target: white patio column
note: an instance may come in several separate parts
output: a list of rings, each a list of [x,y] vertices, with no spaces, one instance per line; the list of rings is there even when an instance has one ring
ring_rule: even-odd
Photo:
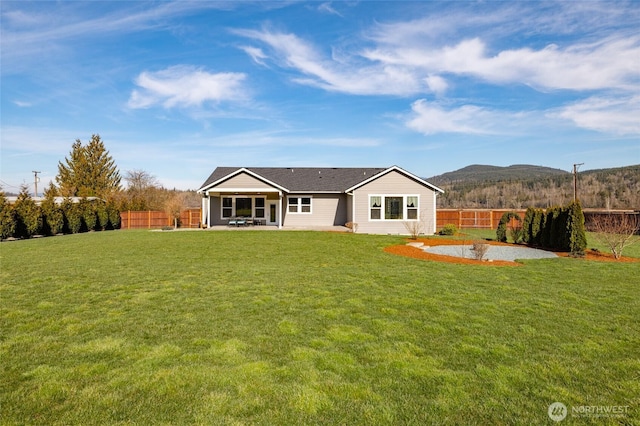
[[[207,192],[203,192],[202,202],[201,217],[201,226],[202,228],[206,222],[207,227],[209,227],[208,214],[208,201],[209,199],[206,193]]]
[[[282,203],[283,197],[282,192],[279,192],[279,212],[278,229],[282,229],[283,215],[283,201]]]

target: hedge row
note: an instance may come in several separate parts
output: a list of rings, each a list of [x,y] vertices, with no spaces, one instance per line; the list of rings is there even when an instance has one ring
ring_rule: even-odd
[[[82,199],[74,203],[70,198],[57,205],[53,197],[48,197],[39,205],[25,193],[21,193],[14,205],[9,205],[4,195],[0,192],[0,239],[13,238],[28,238],[35,235],[56,235],[62,233],[75,233],[120,228],[120,213],[114,205],[98,199],[94,200]]]
[[[583,255],[587,245],[584,221],[584,216],[579,202],[572,202],[568,206],[562,207],[553,207],[545,210],[532,208],[527,209],[523,222],[523,239],[526,244],[544,248],[570,252],[576,255]]]

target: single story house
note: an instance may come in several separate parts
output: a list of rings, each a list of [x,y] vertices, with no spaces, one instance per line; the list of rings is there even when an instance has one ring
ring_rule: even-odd
[[[202,195],[202,222],[205,226],[228,225],[229,221],[239,217],[249,218],[257,223],[280,227],[286,226],[303,227],[339,226],[352,222],[354,232],[377,234],[407,234],[407,222],[422,222],[423,232],[427,234],[436,233],[436,196],[444,191],[395,165],[387,168],[323,168],[217,167],[197,191]]]

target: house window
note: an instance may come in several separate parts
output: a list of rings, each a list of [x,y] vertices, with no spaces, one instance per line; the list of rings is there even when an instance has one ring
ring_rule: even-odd
[[[264,197],[233,196],[231,197],[222,197],[222,218],[225,219],[235,217],[248,217],[265,218],[265,207],[266,203]]]
[[[233,216],[233,199],[229,197],[226,197],[222,198],[222,217],[225,218],[229,218]]]
[[[394,197],[387,196],[385,199],[385,220],[403,220],[403,197]]]
[[[369,195],[369,216],[370,220],[418,220],[419,202],[419,196],[393,195]]]
[[[416,196],[408,196],[406,197],[407,219],[410,220],[417,220],[418,218],[418,197]]]
[[[236,198],[236,206],[235,210],[236,210],[235,216],[242,217],[252,217],[252,198]]]
[[[265,216],[265,199],[263,198],[256,198],[255,201],[255,217],[258,218],[264,218]]]
[[[382,196],[371,196],[370,199],[370,219],[377,220],[381,219],[382,200]]]
[[[311,197],[288,197],[288,213],[298,213],[309,214],[312,212],[311,207]]]

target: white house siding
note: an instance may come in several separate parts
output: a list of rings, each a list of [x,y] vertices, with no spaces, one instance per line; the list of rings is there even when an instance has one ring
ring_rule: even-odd
[[[290,194],[283,199],[284,219],[284,226],[335,226],[344,225],[347,221],[347,196],[344,194]],[[312,197],[312,202],[311,206],[312,214],[304,214],[300,213],[296,214],[288,212],[288,197]]]
[[[357,224],[358,233],[385,234],[408,234],[403,221],[381,220],[373,221],[369,220],[369,195],[419,195],[419,209],[418,216],[423,222],[424,234],[431,234],[435,233],[435,191],[396,171],[391,171],[383,176],[356,189],[353,195],[353,201],[355,209],[355,216],[353,221]]]

